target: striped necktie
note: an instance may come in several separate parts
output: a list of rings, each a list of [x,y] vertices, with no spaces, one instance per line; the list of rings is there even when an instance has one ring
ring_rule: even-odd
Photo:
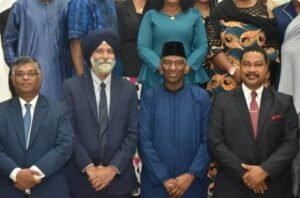
[[[27,146],[27,144],[28,138],[30,129],[31,121],[31,114],[30,112],[31,104],[27,103],[25,104],[26,110],[24,118],[24,126],[25,138],[25,142]]]

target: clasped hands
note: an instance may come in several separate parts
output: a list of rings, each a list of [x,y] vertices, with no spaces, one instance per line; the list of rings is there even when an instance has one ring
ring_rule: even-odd
[[[195,177],[192,174],[186,173],[174,178],[172,178],[164,182],[163,184],[168,193],[170,197],[171,198],[177,198],[182,197],[182,196],[187,189],[189,188],[193,181]]]
[[[96,167],[97,166],[91,165],[93,166],[88,167],[86,171],[87,175],[88,175],[88,179],[90,183],[95,190],[95,191],[99,191],[108,186],[113,179],[117,173],[117,171],[114,167],[110,166],[102,166],[100,165]]]
[[[268,174],[262,167],[255,165],[241,164],[242,168],[244,168],[246,171],[242,178],[245,185],[251,189],[256,193],[260,193],[263,194],[268,188],[265,182],[265,180],[268,176]]]
[[[17,189],[22,190],[30,189],[32,188],[41,182],[41,180],[39,177],[42,175],[38,172],[30,169],[22,169],[17,173],[16,178],[16,182],[15,180],[14,185]]]

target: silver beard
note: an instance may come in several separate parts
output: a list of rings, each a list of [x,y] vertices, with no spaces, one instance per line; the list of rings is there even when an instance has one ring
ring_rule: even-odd
[[[117,62],[113,59],[106,59],[108,60],[101,59],[97,59],[91,58],[90,61],[92,66],[92,70],[96,75],[103,74],[110,74],[115,66],[115,62]]]

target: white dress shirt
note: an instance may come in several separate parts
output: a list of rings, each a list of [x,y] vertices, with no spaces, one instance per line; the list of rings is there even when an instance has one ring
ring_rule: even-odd
[[[106,85],[105,89],[107,102],[108,114],[109,115],[110,100],[111,82],[111,73],[104,81],[101,81],[97,76],[91,69],[91,74],[94,87],[94,90],[96,98],[97,107],[98,115],[99,115],[100,96],[101,87],[100,86],[102,82],[104,82]]]
[[[250,104],[252,99],[251,94],[252,90],[250,90],[243,82],[242,87],[242,88],[247,104],[249,111],[250,109]],[[258,105],[258,108],[260,108],[261,100],[263,89],[263,85],[256,90],[255,91],[257,94],[256,101]]]

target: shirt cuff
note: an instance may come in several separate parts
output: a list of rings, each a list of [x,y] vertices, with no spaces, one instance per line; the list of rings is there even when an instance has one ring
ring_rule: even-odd
[[[11,180],[14,180],[12,181],[16,182],[16,178],[17,174],[21,169],[22,168],[15,168],[15,170],[14,168],[12,172],[11,172],[9,176]]]
[[[30,169],[39,173],[41,175],[37,176],[39,175],[34,175],[35,179],[40,180],[45,177],[45,175],[37,166],[33,165],[30,167]]]
[[[86,167],[82,169],[82,172],[85,173],[88,167],[94,166],[94,164],[92,162],[90,165],[89,163]]]
[[[118,168],[112,165],[108,165],[111,167],[116,170],[117,174],[120,175],[121,174]]]

